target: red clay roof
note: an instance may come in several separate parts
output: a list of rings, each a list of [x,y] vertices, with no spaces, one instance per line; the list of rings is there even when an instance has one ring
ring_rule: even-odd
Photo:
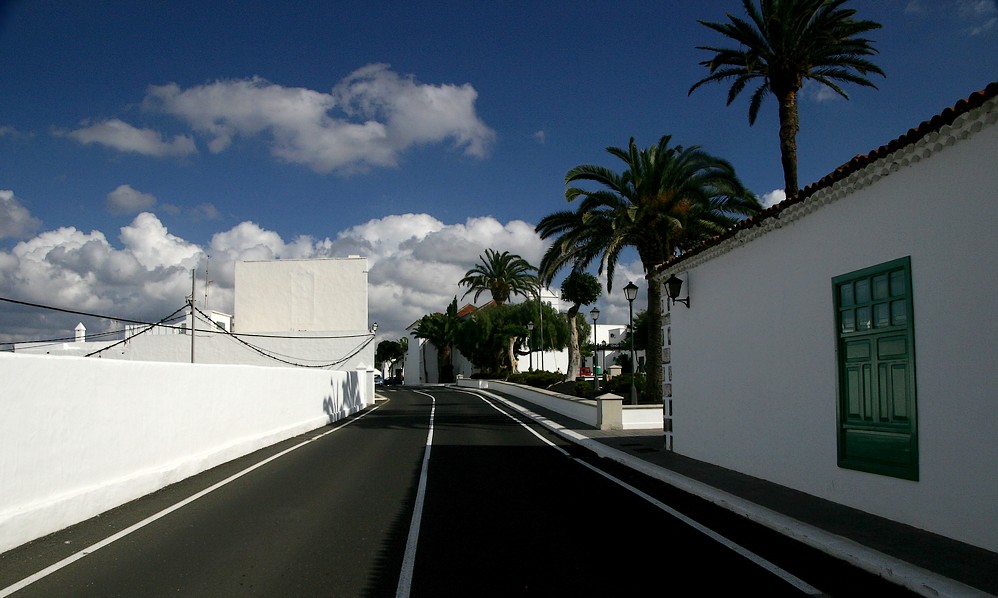
[[[768,218],[778,218],[781,212],[792,205],[803,202],[820,190],[830,187],[835,183],[860,170],[877,160],[904,147],[915,143],[927,135],[953,123],[957,117],[979,106],[998,95],[998,81],[991,83],[981,90],[958,102],[953,106],[945,109],[939,114],[911,129],[899,137],[867,154],[860,154],[816,182],[800,190],[794,195],[775,205],[768,208],[730,228],[724,232],[655,268],[656,272],[662,271],[689,258],[734,236],[738,231],[756,226]]]

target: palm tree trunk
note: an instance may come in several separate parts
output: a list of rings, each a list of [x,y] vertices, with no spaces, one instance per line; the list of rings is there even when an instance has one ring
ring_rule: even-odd
[[[656,404],[662,404],[663,398],[663,374],[662,361],[663,357],[662,296],[662,285],[652,278],[648,278],[647,307],[647,316],[651,325],[647,326],[649,338],[647,340],[647,353],[645,367],[647,373],[642,393],[643,403]]]
[[[579,341],[578,329],[576,325],[576,317],[581,305],[573,305],[566,314],[567,321],[569,332],[569,342],[568,344],[569,358],[568,368],[565,375],[565,381],[575,380],[580,373],[581,359]]]
[[[797,166],[797,151],[796,136],[799,130],[799,122],[796,91],[792,90],[777,95],[779,106],[781,160],[784,172],[785,186],[785,191],[787,199],[797,193],[798,189]]]

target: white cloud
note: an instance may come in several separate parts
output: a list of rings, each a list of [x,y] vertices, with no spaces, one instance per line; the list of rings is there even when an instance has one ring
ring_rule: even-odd
[[[771,207],[785,200],[786,196],[785,190],[781,189],[777,189],[758,197],[759,201],[764,209]]]
[[[539,143],[544,144],[546,141],[546,132],[543,130],[537,130],[533,135],[534,139]]]
[[[198,132],[211,136],[209,149],[217,153],[226,150],[237,136],[269,135],[271,154],[287,162],[303,164],[318,172],[349,171],[374,166],[394,166],[402,152],[415,145],[451,140],[469,155],[483,158],[496,134],[477,117],[474,106],[478,94],[472,86],[432,85],[419,83],[410,77],[402,77],[384,65],[369,65],[354,72],[327,93],[301,88],[284,87],[259,78],[219,81],[182,90],[176,83],[150,87],[143,105],[148,109],[162,111],[185,121]]]
[[[145,212],[136,216],[131,224],[120,229],[120,239],[128,251],[147,269],[179,267],[188,270],[197,265],[200,251],[199,247],[169,233],[167,229],[153,213]]]
[[[135,213],[150,210],[155,206],[157,200],[153,195],[141,192],[133,188],[130,185],[124,184],[118,187],[107,195],[106,202],[107,209],[113,214],[121,215]]]
[[[17,199],[12,190],[0,190],[0,239],[7,238],[22,238],[35,232],[41,226],[41,221],[31,215],[29,210]]]
[[[110,119],[89,126],[85,126],[73,131],[57,133],[74,139],[86,145],[97,143],[121,151],[156,157],[186,156],[197,152],[193,139],[187,136],[177,135],[170,141],[165,141],[159,133],[150,129],[140,129],[118,119]]]
[[[157,321],[182,306],[190,291],[192,269],[197,277],[196,299],[203,300],[205,278],[212,280],[208,308],[231,312],[233,306],[234,266],[238,260],[362,256],[369,259],[369,301],[371,322],[379,321],[379,338],[400,338],[407,335],[405,328],[423,315],[445,309],[455,295],[461,303],[472,300],[457,283],[487,248],[517,253],[536,266],[546,246],[528,223],[519,220],[503,223],[491,217],[472,218],[462,223],[446,224],[426,214],[393,215],[358,225],[321,240],[303,236],[286,241],[276,232],[247,221],[214,235],[206,249],[171,234],[154,214],[142,213],[120,231],[121,248],[112,246],[102,232],[64,228],[45,232],[15,246],[9,253],[0,251],[0,296],[121,317]],[[0,340],[12,340],[9,334],[17,330],[19,341],[68,335],[79,319],[75,317],[27,319],[0,309]],[[626,322],[627,306],[621,289],[630,279],[645,289],[641,264],[635,260],[618,264],[612,295],[599,300],[607,322]],[[634,308],[643,309],[644,289]]]

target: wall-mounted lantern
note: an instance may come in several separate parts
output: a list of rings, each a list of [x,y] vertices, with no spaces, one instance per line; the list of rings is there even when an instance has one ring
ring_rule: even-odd
[[[689,309],[690,303],[689,291],[687,289],[687,297],[684,299],[678,299],[684,281],[673,274],[665,282],[666,291],[669,298],[673,304],[678,303],[684,303]]]

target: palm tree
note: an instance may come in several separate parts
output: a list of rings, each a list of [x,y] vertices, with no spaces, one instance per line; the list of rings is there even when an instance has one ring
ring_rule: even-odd
[[[877,53],[870,40],[857,36],[881,27],[880,23],[853,19],[856,10],[841,8],[846,0],[761,0],[758,8],[749,0],[742,0],[751,22],[727,14],[729,23],[699,22],[738,43],[738,48],[703,46],[697,48],[715,53],[713,57],[700,63],[709,69],[710,74],[692,86],[689,93],[706,83],[732,80],[727,99],[728,106],[753,79],[760,83],[752,95],[749,107],[749,124],[754,124],[763,98],[771,92],[779,102],[780,144],[786,194],[789,198],[798,191],[796,137],[799,130],[797,95],[805,79],[812,79],[848,99],[837,83],[844,82],[877,88],[866,76],[872,73],[884,76],[884,72],[864,57]]]
[[[640,151],[632,138],[627,149],[609,147],[607,152],[624,162],[626,169],[620,173],[597,165],[580,165],[566,173],[566,186],[582,180],[595,183],[601,187],[593,191],[570,186],[565,193],[567,201],[582,199],[576,211],[560,211],[544,217],[535,228],[542,238],[556,237],[542,259],[539,271],[541,280],[549,283],[558,271],[570,264],[575,271],[583,271],[598,259],[600,273],[607,272],[607,290],[611,291],[615,266],[623,248],[635,248],[647,275],[678,252],[724,230],[736,222],[738,217],[756,213],[760,207],[757,199],[744,188],[729,163],[694,147],[670,146],[671,136],[663,136],[657,144]],[[661,285],[649,283],[647,292],[649,317],[653,323],[648,341],[649,375],[644,394],[646,402],[661,402],[662,384]]]
[[[527,297],[532,293],[536,284],[536,278],[532,273],[536,269],[520,256],[506,251],[501,253],[487,248],[484,256],[480,256],[481,263],[466,272],[465,276],[458,285],[470,287],[464,296],[475,291],[473,300],[477,301],[481,293],[488,290],[496,304],[501,305],[509,301],[512,294]]]
[[[452,352],[460,320],[457,315],[457,301],[456,296],[447,309],[446,314],[436,313],[424,316],[419,320],[415,329],[411,333],[414,337],[424,339],[433,345],[437,350],[438,380],[442,382],[453,382],[453,371]],[[426,364],[424,357],[424,379],[428,380],[428,374],[425,370]]]
[[[537,282],[536,276],[531,273],[536,269],[520,256],[506,251],[501,253],[487,248],[484,256],[480,256],[481,263],[466,272],[465,276],[458,285],[470,287],[464,296],[475,290],[474,299],[476,302],[481,293],[487,290],[491,293],[493,301],[500,306],[508,302],[512,294],[528,297],[534,292]],[[518,371],[517,362],[513,357],[516,335],[507,335],[507,351],[511,358],[511,366],[513,373]]]

